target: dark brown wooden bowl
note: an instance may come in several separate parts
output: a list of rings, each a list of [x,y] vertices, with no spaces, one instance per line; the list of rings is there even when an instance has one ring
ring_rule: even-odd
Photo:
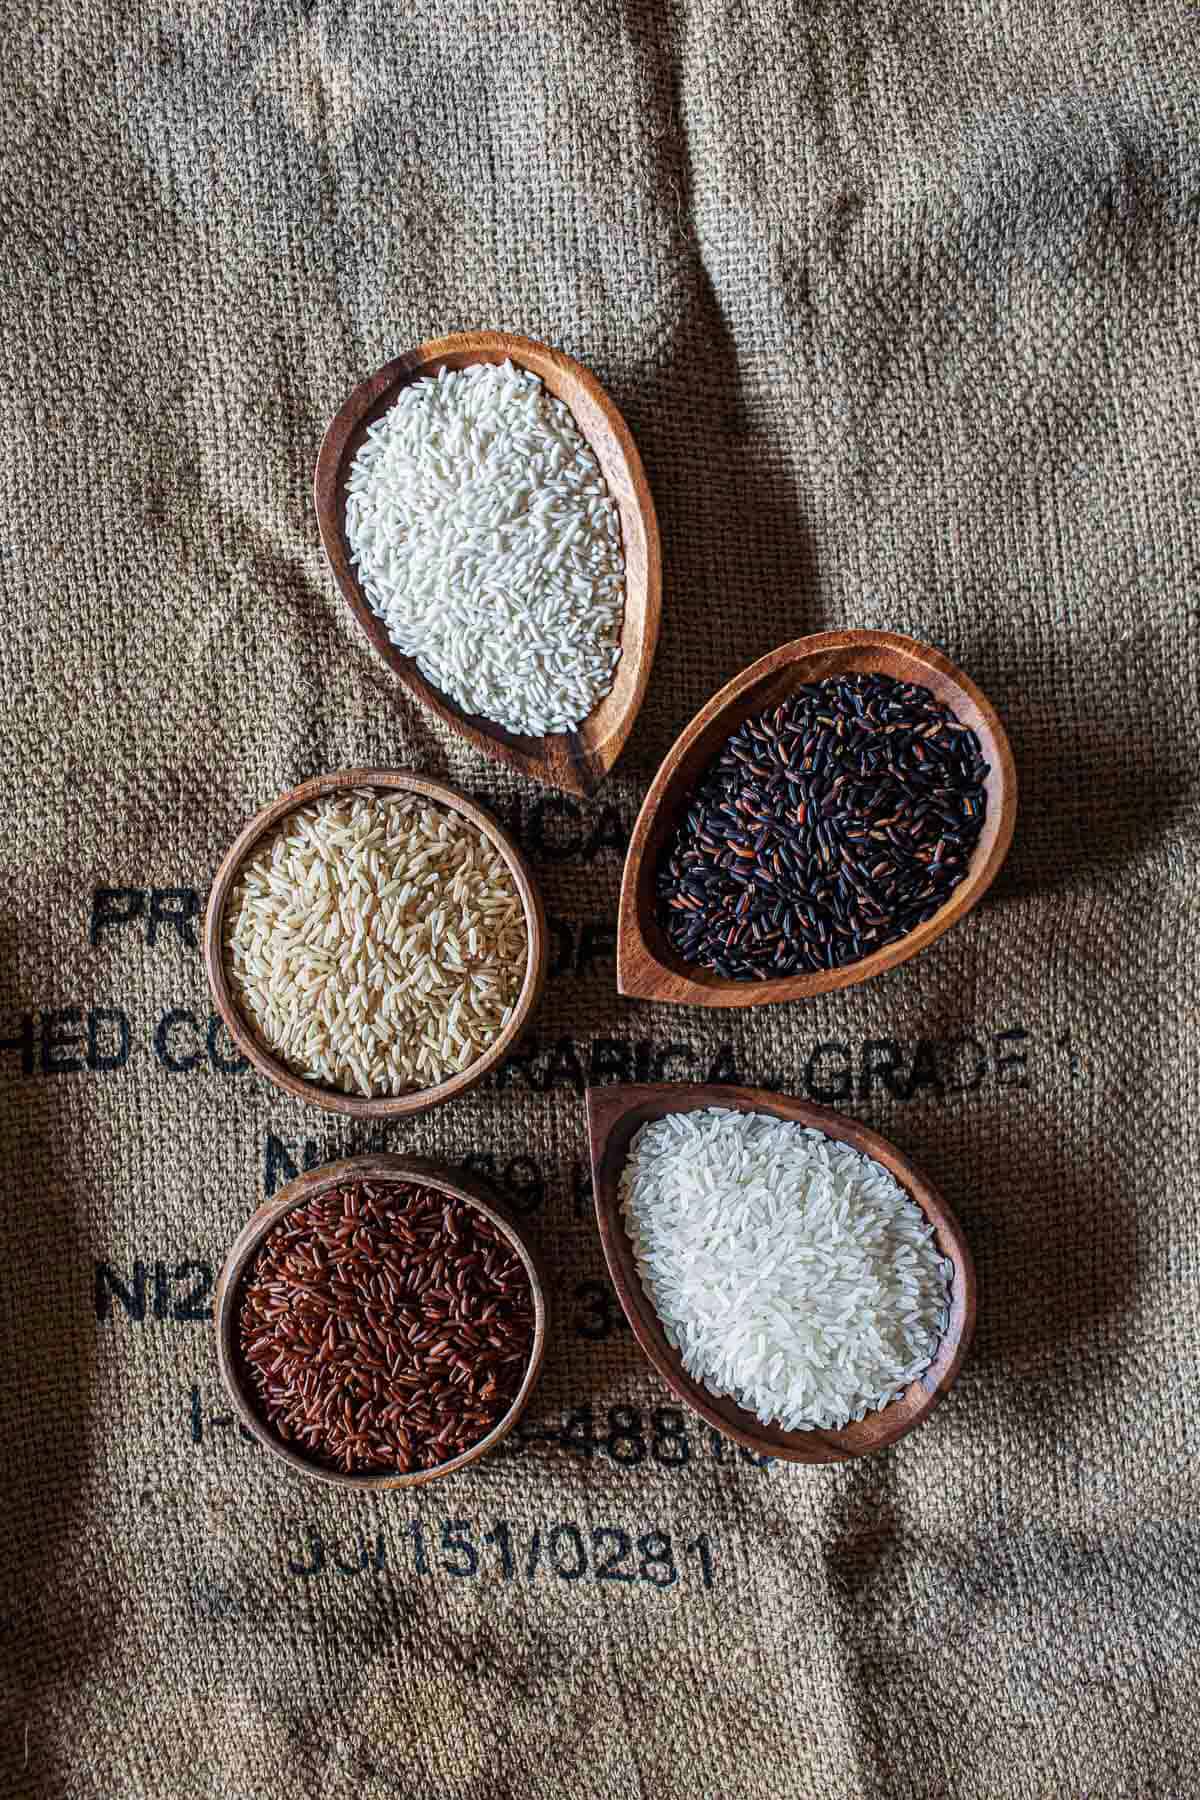
[[[859,630],[817,634],[780,646],[737,676],[712,698],[680,735],[664,760],[643,803],[630,841],[621,886],[617,955],[617,990],[625,996],[709,1007],[744,1007],[805,998],[858,983],[897,966],[936,940],[977,903],[997,875],[1012,841],[1017,805],[1016,771],[1004,727],[984,694],[938,650],[895,633]],[[699,781],[728,738],[747,719],[776,706],[800,685],[849,672],[877,672],[922,685],[976,733],[988,764],[986,819],[967,874],[939,911],[909,934],[850,965],[773,980],[732,980],[684,961],[672,948],[657,919],[654,888],[658,862]]]
[[[262,1074],[293,1096],[328,1110],[363,1119],[384,1119],[422,1112],[469,1091],[500,1063],[524,1029],[544,987],[548,957],[548,937],[543,904],[530,869],[514,839],[490,814],[451,786],[408,771],[367,768],[341,771],[307,780],[260,811],[243,828],[220,865],[211,890],[204,925],[204,957],[212,996],[236,1045]],[[511,1019],[492,1045],[469,1067],[437,1085],[398,1096],[370,1097],[348,1094],[296,1073],[262,1043],[240,1010],[226,965],[223,940],[223,916],[237,873],[251,848],[287,815],[321,796],[355,787],[418,794],[467,818],[498,847],[510,868],[524,908],[528,937],[528,961],[524,982]]]
[[[381,367],[354,389],[327,429],[315,468],[314,499],[323,544],[339,588],[372,646],[410,692],[479,751],[547,784],[578,795],[589,794],[611,769],[627,740],[644,697],[657,642],[661,608],[661,555],[656,513],[642,461],[623,418],[600,384],[583,366],[561,352],[522,337],[498,332],[469,332],[426,342]],[[482,715],[468,715],[421,674],[414,659],[401,655],[363,593],[350,557],[345,530],[347,476],[370,427],[389,409],[404,386],[445,369],[507,360],[533,372],[569,410],[597,460],[620,517],[625,567],[625,608],[620,638],[621,654],[613,688],[574,731],[537,737],[514,734]]]
[[[297,1472],[331,1486],[362,1491],[418,1487],[454,1473],[492,1450],[513,1428],[530,1399],[543,1363],[547,1323],[546,1285],[534,1253],[497,1195],[477,1175],[449,1170],[431,1161],[376,1153],[350,1158],[301,1174],[261,1206],[245,1224],[229,1251],[216,1286],[214,1314],[219,1370],[239,1418],[258,1443]],[[268,1231],[286,1212],[351,1179],[416,1183],[475,1207],[500,1229],[521,1257],[530,1278],[534,1302],[534,1334],[527,1374],[508,1412],[492,1431],[466,1452],[433,1469],[404,1474],[352,1474],[323,1468],[276,1436],[258,1415],[242,1377],[237,1350],[239,1292],[242,1276]]]
[[[833,1111],[761,1090],[698,1084],[590,1087],[586,1094],[597,1224],[614,1288],[640,1346],[676,1396],[719,1431],[755,1453],[808,1464],[836,1462],[871,1453],[895,1443],[928,1417],[958,1375],[973,1334],[976,1310],[976,1286],[973,1260],[957,1220],[935,1190],[894,1145],[864,1126]],[[668,1115],[716,1106],[796,1121],[846,1143],[883,1164],[934,1225],[937,1249],[954,1264],[948,1326],[930,1368],[897,1401],[840,1430],[791,1431],[763,1423],[729,1397],[718,1397],[686,1372],[641,1282],[619,1201],[619,1184],[633,1136],[643,1123]]]

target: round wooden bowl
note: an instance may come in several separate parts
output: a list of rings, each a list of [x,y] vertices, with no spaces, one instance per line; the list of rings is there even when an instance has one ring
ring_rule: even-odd
[[[260,1072],[289,1094],[326,1109],[362,1119],[392,1118],[422,1112],[469,1091],[500,1063],[522,1032],[544,988],[548,956],[548,939],[544,909],[530,869],[515,841],[490,814],[449,785],[406,771],[365,768],[340,771],[307,780],[260,811],[241,831],[221,863],[212,886],[204,924],[204,957],[212,995],[236,1045]],[[528,935],[528,962],[524,980],[512,1017],[492,1045],[465,1070],[432,1087],[397,1096],[368,1097],[350,1094],[297,1074],[261,1042],[240,1010],[224,959],[223,914],[239,868],[256,843],[290,813],[326,794],[356,788],[417,794],[460,814],[482,831],[502,853],[510,869],[523,904]]]
[[[956,1378],[973,1335],[976,1312],[976,1286],[973,1260],[957,1220],[935,1190],[894,1145],[874,1132],[832,1110],[761,1090],[696,1084],[590,1087],[586,1095],[597,1223],[613,1286],[641,1348],[675,1395],[717,1430],[757,1454],[807,1464],[841,1462],[890,1446],[925,1421]],[[936,1247],[954,1264],[948,1325],[930,1368],[897,1401],[840,1430],[789,1431],[760,1421],[730,1398],[717,1396],[686,1372],[677,1350],[670,1343],[640,1277],[619,1202],[619,1183],[635,1132],[648,1120],[716,1106],[743,1112],[759,1112],[815,1128],[882,1163],[934,1226]]]
[[[630,842],[621,885],[617,955],[617,989],[625,996],[709,1007],[742,1007],[804,998],[859,983],[906,961],[940,937],[981,899],[1001,867],[1013,836],[1017,799],[1015,767],[1005,730],[986,696],[938,650],[896,633],[857,630],[814,634],[779,647],[738,675],[712,698],[680,735],[664,760],[643,803]],[[658,922],[654,888],[658,862],[700,779],[725,743],[744,721],[779,705],[800,685],[851,672],[878,673],[922,685],[976,733],[990,770],[985,783],[988,813],[967,874],[938,912],[904,937],[849,965],[772,980],[733,980],[684,961],[675,952]]]
[[[510,1432],[524,1410],[538,1380],[544,1355],[547,1323],[546,1285],[533,1251],[495,1193],[476,1175],[461,1171],[452,1172],[433,1162],[381,1153],[350,1158],[301,1174],[261,1206],[245,1224],[229,1251],[217,1283],[214,1316],[220,1372],[240,1420],[262,1446],[299,1473],[332,1486],[359,1491],[418,1487],[458,1471],[495,1447]],[[490,1433],[464,1453],[432,1469],[403,1474],[351,1474],[323,1468],[276,1436],[258,1415],[242,1377],[237,1348],[240,1279],[268,1231],[287,1212],[350,1179],[415,1183],[471,1205],[497,1226],[521,1257],[530,1279],[534,1303],[534,1333],[528,1368],[510,1409]]]
[[[547,784],[578,795],[589,794],[611,769],[627,740],[644,697],[657,642],[661,607],[661,555],[656,513],[642,461],[622,416],[590,371],[560,351],[520,336],[497,332],[471,332],[428,341],[381,367],[354,389],[327,429],[315,468],[314,501],[323,544],[338,586],[370,643],[402,683],[423,704],[483,753]],[[366,440],[368,429],[393,405],[404,386],[442,370],[507,360],[533,372],[568,409],[596,458],[620,516],[626,587],[620,658],[613,688],[573,731],[536,737],[514,734],[483,715],[468,715],[422,675],[415,660],[400,654],[363,592],[350,558],[345,529],[346,485],[351,464]]]

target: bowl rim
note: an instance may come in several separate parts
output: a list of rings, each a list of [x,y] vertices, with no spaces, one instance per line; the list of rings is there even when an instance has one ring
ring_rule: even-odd
[[[483,753],[549,785],[583,797],[594,791],[623,751],[645,700],[660,630],[662,598],[662,552],[657,513],[644,464],[624,415],[590,369],[560,349],[520,334],[480,329],[426,340],[376,368],[351,390],[326,427],[313,475],[313,501],[324,550],[339,591],[377,655],[420,702]],[[466,714],[448,694],[422,674],[415,659],[398,652],[364,594],[351,560],[345,530],[345,465],[371,423],[392,405],[402,387],[447,367],[453,368],[510,360],[536,374],[556,397],[563,398],[600,466],[621,518],[627,584],[620,639],[623,655],[614,684],[572,731],[532,736],[514,733],[484,715]],[[593,723],[619,692],[622,662],[636,651],[631,688],[597,731]],[[636,574],[637,606],[630,608],[630,562]],[[625,637],[631,620],[637,620],[631,643]]]
[[[760,1089],[695,1083],[656,1083],[589,1087],[586,1092],[595,1210],[604,1256],[620,1305],[643,1352],[675,1395],[715,1429],[756,1454],[811,1465],[846,1461],[893,1445],[928,1418],[957,1378],[973,1339],[977,1309],[977,1282],[974,1260],[960,1223],[935,1187],[894,1143],[858,1121],[805,1100]],[[933,1225],[939,1252],[953,1262],[949,1321],[928,1370],[907,1386],[903,1398],[839,1430],[788,1431],[778,1426],[766,1426],[729,1396],[718,1397],[686,1372],[638,1275],[631,1240],[620,1208],[619,1183],[633,1136],[643,1123],[675,1113],[702,1110],[717,1106],[741,1112],[758,1112],[811,1126],[882,1163]]]
[[[995,707],[969,676],[936,647],[896,632],[849,628],[807,635],[776,647],[732,678],[699,709],[675,740],[661,762],[635,821],[622,873],[619,908],[617,963],[618,992],[626,996],[713,1008],[753,1006],[802,999],[852,986],[896,967],[932,944],[978,904],[998,874],[1012,842],[1017,810],[1017,779],[1011,745]],[[672,822],[663,811],[663,803],[694,746],[713,737],[700,765],[709,759],[726,714],[731,715],[726,735],[758,709],[751,692],[794,669],[796,684],[805,679],[804,665],[829,660],[829,668],[812,670],[816,678],[858,666],[871,670],[880,658],[912,665],[906,677],[923,685],[933,682],[956,693],[961,711],[973,712],[972,728],[983,733],[982,747],[989,764],[989,816],[965,877],[931,918],[902,937],[852,964],[765,981],[735,981],[684,962],[670,949],[654,914],[652,886],[657,857]]]
[[[379,1152],[343,1158],[301,1173],[255,1210],[242,1226],[226,1254],[214,1290],[213,1318],[220,1375],[241,1422],[261,1445],[294,1470],[326,1485],[359,1492],[419,1487],[454,1473],[488,1453],[512,1431],[529,1402],[544,1362],[548,1315],[547,1286],[540,1260],[507,1207],[486,1181],[469,1171],[453,1171],[434,1160]],[[486,1436],[468,1450],[437,1468],[393,1475],[354,1474],[323,1468],[288,1446],[265,1425],[247,1398],[238,1370],[234,1340],[237,1324],[237,1296],[244,1271],[269,1230],[286,1213],[345,1181],[358,1179],[390,1183],[407,1182],[435,1189],[475,1207],[497,1225],[521,1257],[529,1275],[534,1301],[534,1332],[529,1361],[522,1383],[507,1412]]]
[[[327,1110],[365,1119],[382,1119],[417,1114],[452,1099],[476,1085],[500,1063],[524,1029],[544,989],[548,959],[548,937],[544,905],[531,868],[514,838],[488,811],[452,785],[410,770],[365,767],[340,770],[305,780],[262,808],[244,825],[221,860],[209,894],[203,926],[203,953],[211,994],[236,1046],[259,1072],[288,1094]],[[358,788],[419,795],[460,814],[484,833],[505,858],[522,901],[528,937],[527,967],[511,1018],[494,1041],[475,1062],[435,1086],[404,1095],[364,1096],[344,1093],[298,1074],[261,1043],[241,1013],[224,959],[223,916],[238,870],[255,844],[292,812],[324,795]]]

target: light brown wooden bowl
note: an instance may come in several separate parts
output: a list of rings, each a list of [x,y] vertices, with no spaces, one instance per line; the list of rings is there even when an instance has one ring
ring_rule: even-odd
[[[491,815],[451,786],[408,771],[365,768],[340,771],[307,780],[257,813],[239,834],[220,865],[211,890],[204,925],[204,957],[212,996],[237,1047],[263,1075],[292,1096],[329,1110],[361,1119],[391,1118],[422,1112],[469,1091],[500,1063],[523,1031],[544,987],[548,957],[548,938],[543,904],[530,869],[516,842]],[[398,1096],[367,1097],[348,1094],[295,1073],[259,1040],[239,1008],[224,960],[223,914],[238,871],[252,847],[288,814],[322,796],[355,787],[417,794],[461,814],[484,833],[504,855],[523,903],[528,935],[528,962],[524,982],[509,1023],[486,1052],[471,1065],[438,1085]]]
[[[596,1214],[602,1244],[616,1293],[641,1348],[677,1397],[723,1434],[758,1454],[809,1464],[837,1462],[873,1452],[895,1443],[927,1418],[957,1376],[973,1335],[976,1311],[976,1286],[973,1260],[957,1220],[933,1188],[896,1147],[871,1130],[831,1110],[761,1090],[693,1084],[611,1085],[586,1090]],[[619,1204],[619,1184],[634,1134],[646,1121],[715,1106],[800,1122],[871,1156],[888,1170],[934,1225],[937,1247],[954,1265],[948,1326],[931,1366],[896,1402],[840,1430],[790,1431],[764,1424],[730,1398],[717,1397],[687,1373],[643,1287]]]
[[[1017,799],[1015,767],[1007,737],[993,706],[971,680],[936,649],[895,633],[858,630],[816,634],[778,647],[734,678],[705,705],[669,750],[642,805],[629,845],[621,886],[617,954],[617,990],[625,996],[709,1007],[743,1007],[804,998],[858,983],[898,965],[936,940],[978,902],[998,873],[1013,838]],[[902,938],[848,966],[765,981],[735,981],[686,962],[674,952],[657,920],[654,889],[658,861],[699,780],[731,734],[747,719],[777,706],[799,686],[849,672],[877,672],[922,685],[976,733],[991,771],[986,779],[987,815],[966,876],[936,915]]]
[[[501,1201],[485,1182],[470,1172],[448,1170],[434,1162],[380,1153],[353,1157],[303,1173],[258,1208],[239,1233],[229,1251],[215,1289],[214,1318],[220,1373],[240,1420],[266,1450],[303,1475],[331,1486],[361,1491],[418,1487],[456,1472],[494,1448],[510,1432],[524,1410],[538,1380],[544,1356],[547,1321],[546,1285],[535,1255]],[[237,1354],[239,1292],[242,1275],[269,1230],[288,1210],[311,1201],[330,1188],[352,1179],[415,1183],[474,1206],[500,1228],[521,1257],[530,1277],[534,1303],[534,1333],[529,1363],[523,1382],[506,1416],[469,1451],[433,1469],[404,1474],[350,1474],[321,1467],[275,1435],[257,1414],[242,1377]]]
[[[411,693],[481,752],[547,784],[581,796],[590,793],[611,769],[627,740],[644,697],[657,642],[661,608],[661,556],[656,512],[640,455],[617,408],[590,372],[562,352],[525,338],[498,332],[471,332],[428,341],[383,366],[354,389],[327,429],[315,468],[314,499],[323,544],[340,590],[373,647]],[[514,734],[482,715],[468,715],[421,674],[415,660],[399,653],[363,593],[350,559],[345,530],[346,483],[349,470],[372,425],[389,409],[404,386],[446,368],[508,361],[532,371],[568,409],[596,457],[620,516],[626,592],[615,686],[574,731],[537,737]]]

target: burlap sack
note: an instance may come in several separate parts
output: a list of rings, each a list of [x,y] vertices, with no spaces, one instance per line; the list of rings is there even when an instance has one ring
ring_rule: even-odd
[[[1196,896],[1198,62],[1188,7],[695,3],[213,6],[8,7],[2,70],[4,623],[0,651],[9,791],[3,899],[3,1518],[4,1792],[40,1796],[588,1798],[1194,1795],[1200,1599],[1193,1449],[1200,1354]],[[624,762],[585,806],[490,769],[407,701],[353,625],[323,566],[308,490],[323,423],[362,373],[424,336],[466,326],[508,327],[561,345],[599,373],[632,424],[660,507],[667,575],[663,637],[647,705]],[[928,954],[860,990],[735,1018],[618,1001],[612,942],[622,844],[657,759],[716,685],[783,638],[838,625],[891,626],[943,645],[990,693],[1011,729],[1023,792],[1015,849],[991,900]],[[946,1192],[980,1264],[979,1337],[956,1391],[926,1428],[888,1454],[833,1470],[757,1466],[676,1413],[614,1311],[588,1205],[581,1091],[590,1078],[717,1073],[826,1098],[890,1134]],[[370,762],[418,766],[490,797],[531,851],[556,923],[556,971],[527,1049],[486,1092],[368,1138],[241,1071],[211,1017],[195,922],[218,857],[251,810],[309,773]],[[208,1307],[214,1268],[247,1212],[295,1168],[370,1143],[482,1161],[524,1209],[552,1271],[557,1320],[544,1381],[518,1448],[416,1498],[353,1500],[287,1478],[238,1433],[218,1384]]]

